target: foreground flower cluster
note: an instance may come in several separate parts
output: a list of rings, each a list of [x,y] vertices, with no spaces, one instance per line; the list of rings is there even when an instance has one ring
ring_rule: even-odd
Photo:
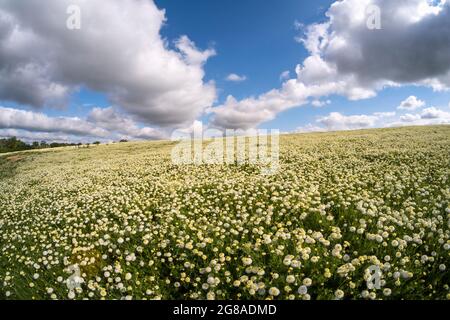
[[[0,157],[0,299],[449,299],[450,237],[449,225],[450,201],[450,126],[282,136],[280,142],[280,171],[272,176],[261,175],[259,166],[248,165],[172,165],[169,154],[174,143],[162,142],[118,144],[76,149],[70,148]],[[370,265],[380,268],[380,289],[367,285]]]

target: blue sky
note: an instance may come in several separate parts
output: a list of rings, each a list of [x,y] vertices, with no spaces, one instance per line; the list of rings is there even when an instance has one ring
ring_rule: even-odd
[[[162,30],[162,34],[169,39],[175,39],[181,34],[188,34],[199,47],[204,48],[211,45],[217,50],[218,54],[206,63],[207,79],[215,80],[221,89],[218,101],[222,101],[226,95],[231,94],[240,99],[252,95],[260,94],[280,85],[279,75],[286,70],[294,71],[295,65],[303,61],[307,57],[308,53],[301,44],[295,42],[294,38],[299,35],[299,31],[295,29],[295,20],[308,25],[324,18],[325,10],[333,1],[309,1],[287,0],[282,2],[274,0],[260,1],[256,0],[234,1],[210,1],[206,0],[186,1],[177,1],[157,0],[157,5],[161,8],[165,8],[168,21],[166,26]],[[248,81],[237,84],[224,81],[225,77],[232,72],[247,75]]]
[[[388,126],[450,123],[450,62],[442,57],[450,54],[446,28],[437,29],[426,20],[432,20],[438,25],[449,24],[449,1],[430,3],[426,0],[415,0],[397,5],[385,0],[366,0],[368,6],[361,8],[356,0],[342,0],[330,9],[334,1],[328,0],[307,1],[293,0],[246,0],[240,1],[206,0],[186,1],[150,0],[140,3],[133,0],[101,7],[100,0],[87,4],[74,0],[80,6],[84,25],[75,33],[58,29],[50,30],[55,25],[45,25],[49,19],[23,20],[34,7],[8,5],[0,8],[17,19],[11,23],[22,33],[31,37],[47,30],[24,54],[23,47],[10,48],[17,43],[10,35],[0,46],[0,72],[5,80],[0,82],[0,135],[23,134],[25,139],[38,138],[61,140],[134,138],[139,139],[167,137],[171,130],[189,127],[193,120],[200,120],[210,126],[240,128],[276,128],[286,132],[296,131],[339,130]],[[371,4],[380,9],[383,27],[372,32],[357,17],[366,13]],[[48,14],[51,19],[65,14],[66,1],[49,0]],[[229,74],[242,76],[244,81],[227,81]],[[399,32],[409,25],[414,32]],[[29,67],[32,77],[22,71],[25,66]],[[289,77],[279,78],[284,71],[289,71]],[[399,12],[410,12],[409,16],[399,17]],[[404,101],[408,107],[401,109],[396,108]],[[10,90],[18,84],[25,90]],[[20,59],[8,57],[9,50]],[[313,106],[312,101],[321,102],[322,106]],[[104,10],[103,16],[98,16],[99,7]],[[436,72],[435,64],[441,66],[441,72]],[[340,47],[334,45],[340,41],[346,45]],[[84,62],[93,68],[84,68]],[[372,42],[364,41],[372,36]]]
[[[334,1],[328,0],[308,1],[290,0],[276,1],[278,0],[212,1],[208,0],[180,1],[156,0],[157,5],[161,8],[165,8],[168,20],[167,24],[162,30],[162,34],[169,39],[173,39],[182,34],[188,34],[201,47],[213,46],[219,53],[206,64],[207,79],[215,80],[219,88],[219,104],[230,94],[239,99],[254,95],[258,95],[280,86],[280,74],[287,70],[294,75],[296,65],[302,62],[308,55],[308,51],[294,39],[302,33],[295,26],[296,22],[308,25],[324,21],[326,11]],[[319,108],[308,105],[301,108],[295,108],[279,114],[277,118],[259,126],[266,128],[280,128],[286,131],[292,131],[298,127],[314,121],[317,117],[324,116],[334,111],[350,115],[354,114],[392,111],[408,96],[415,95],[427,101],[430,106],[447,106],[450,100],[450,93],[437,93],[429,88],[408,86],[400,88],[391,88],[379,93],[376,98],[366,100],[354,101],[338,96],[331,97],[331,105]],[[234,83],[223,80],[231,73],[246,75],[247,81]]]
[[[167,21],[161,30],[161,34],[170,42],[186,33],[200,48],[214,47],[218,54],[210,59],[205,66],[206,75],[205,79],[215,81],[218,88],[218,105],[230,94],[240,99],[259,94],[280,86],[280,76],[282,72],[287,70],[293,73],[296,65],[308,56],[308,51],[294,39],[301,33],[295,28],[295,22],[310,24],[322,20],[326,9],[334,1],[309,1],[285,0],[282,5],[276,0],[219,1],[215,0],[176,1],[156,0],[158,7],[166,10]],[[107,107],[109,103],[105,96],[99,93],[84,89],[73,97],[71,110],[69,114],[82,116],[88,113],[89,108],[82,108],[83,104]],[[225,80],[230,73],[246,75],[247,80],[239,83],[230,82]],[[49,113],[64,115],[68,114],[65,110],[57,111],[49,109]]]

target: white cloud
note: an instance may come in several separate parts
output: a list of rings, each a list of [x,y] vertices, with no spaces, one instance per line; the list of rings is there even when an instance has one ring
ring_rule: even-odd
[[[299,127],[295,130],[294,129],[294,133],[302,133],[319,132],[326,132],[327,130],[326,128],[319,126],[311,124],[307,124],[307,125]]]
[[[416,125],[435,125],[450,124],[450,112],[444,111],[435,107],[431,107],[423,110],[419,113],[415,114],[406,114],[400,117],[399,121],[394,121],[387,124],[386,126],[393,126]]]
[[[290,71],[288,70],[284,71],[280,74],[279,80],[280,79],[282,81],[286,80],[290,78]]]
[[[416,114],[409,114],[409,113],[400,117],[400,120],[403,122],[416,122],[416,121],[421,119],[421,116]]]
[[[324,126],[328,130],[342,130],[357,129],[364,128],[373,127],[375,123],[378,119],[378,117],[371,115],[361,115],[345,116],[337,112],[333,112],[327,116],[319,118],[317,121],[318,124]]]
[[[313,100],[311,103],[312,106],[317,107],[321,107],[331,104],[331,100],[322,101],[320,100]]]
[[[236,82],[241,82],[246,80],[248,78],[244,75],[241,75],[243,76],[234,73],[230,73],[226,78],[227,81]]]
[[[200,66],[204,64],[211,57],[216,55],[216,51],[213,49],[208,49],[204,51],[199,51],[194,42],[189,39],[185,34],[175,41],[175,45],[178,50],[182,53],[185,61],[190,65],[196,65]]]
[[[140,127],[128,116],[121,114],[112,108],[94,108],[85,120],[77,117],[50,117],[42,113],[8,108],[0,107],[0,132],[5,136],[15,135],[29,140],[33,137],[36,139],[46,139],[62,141],[67,141],[94,138],[101,138],[104,140],[116,140],[124,137],[130,139],[156,139],[166,137],[167,133],[153,128],[145,127]]]
[[[330,18],[328,31],[319,43],[322,47],[318,50],[326,59],[328,63],[335,65],[341,74],[352,74],[365,87],[374,89],[380,85],[403,84],[421,84],[433,86],[436,90],[450,87],[450,44],[448,40],[450,32],[450,3],[446,1],[438,3],[427,0],[394,1],[386,0],[344,0],[333,4],[327,14]],[[382,30],[371,30],[366,27],[367,17],[365,10],[370,5],[378,5],[381,10]],[[318,41],[314,35],[309,41]]]
[[[0,129],[18,129],[36,132],[61,132],[73,135],[87,136],[104,137],[108,136],[108,131],[104,129],[97,127],[91,123],[76,117],[49,117],[42,113],[38,113],[30,111],[20,110],[9,108],[0,107]]]
[[[277,114],[290,108],[306,105],[308,98],[316,99],[335,94],[344,96],[351,100],[367,99],[376,96],[377,92],[389,86],[416,85],[430,86],[437,90],[442,90],[450,88],[450,8],[450,1],[437,3],[425,0],[393,1],[389,0],[344,0],[333,3],[327,12],[327,21],[306,27],[305,36],[298,39],[311,54],[296,69],[297,78],[288,80],[281,87],[255,97],[251,97],[238,101],[230,96],[224,104],[212,109],[213,115],[213,125],[220,127],[255,127],[262,123],[273,119]],[[370,30],[367,26],[366,8],[370,5],[380,6],[382,14],[382,30]]]
[[[140,127],[128,116],[116,110],[112,107],[106,108],[93,108],[86,119],[95,125],[108,130],[112,133],[117,133],[115,134],[125,136],[130,139],[158,139],[167,137],[167,133],[157,129],[148,127]]]
[[[305,25],[297,20],[295,20],[294,23],[294,28],[297,30],[301,30],[304,26]]]
[[[396,114],[396,112],[376,112],[372,115],[379,117],[379,118],[383,118],[394,117]]]
[[[297,81],[292,79],[284,83],[282,89],[270,91],[256,98],[252,97],[238,101],[232,96],[228,96],[224,104],[220,106],[210,109],[214,115],[212,121],[212,126],[234,129],[241,129],[245,130],[253,127],[257,124],[273,119],[277,113],[299,104],[299,101],[305,105],[308,101],[303,90],[299,90],[295,82]]]
[[[126,0],[113,2],[106,0],[87,1],[83,0],[47,0],[44,7],[40,0],[29,0],[25,3],[13,0],[0,0],[0,100],[9,100],[39,108],[43,106],[64,106],[69,95],[84,85],[94,91],[105,93],[112,104],[131,114],[140,121],[164,127],[181,126],[194,120],[217,99],[214,83],[205,83],[203,65],[216,52],[212,49],[199,50],[187,36],[182,36],[175,42],[172,50],[169,42],[161,37],[160,30],[166,20],[164,11],[157,8],[153,1]],[[67,10],[68,5],[80,5],[82,22],[80,31],[66,29]]]
[[[353,97],[367,97],[371,94],[355,86],[350,85],[344,81],[312,83],[306,84],[296,79],[291,79],[283,83],[282,88],[278,89],[274,89],[257,97],[251,97],[238,101],[233,96],[229,96],[223,104],[210,110],[214,115],[212,119],[212,126],[226,128],[243,129],[247,129],[255,127],[261,123],[274,119],[278,113],[282,112],[291,108],[301,106],[309,103],[309,98],[317,99],[328,95],[332,92],[340,92],[347,91]],[[320,78],[320,73],[311,72],[308,76],[317,80]],[[298,77],[304,70],[300,67],[296,69]],[[311,71],[311,68],[306,71]]]
[[[422,107],[425,106],[425,102],[421,100],[414,96],[409,96],[408,98],[401,102],[401,103],[398,107],[399,110],[414,110]]]
[[[431,108],[427,108],[422,111],[421,116],[422,119],[436,119],[449,120],[450,118],[450,113],[436,108],[434,107],[429,107]]]
[[[326,116],[318,118],[315,124],[308,124],[302,127],[297,128],[296,132],[309,132],[350,130],[372,128],[397,127],[400,126],[425,125],[429,125],[450,124],[450,113],[433,107],[422,110],[423,111],[417,114],[406,114],[396,118],[395,112],[380,112],[367,115],[363,114],[359,115],[344,115],[338,112],[333,112]]]

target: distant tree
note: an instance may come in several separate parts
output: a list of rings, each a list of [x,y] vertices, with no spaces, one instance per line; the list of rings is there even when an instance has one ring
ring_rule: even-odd
[[[5,140],[4,143],[5,146],[8,151],[6,152],[10,152],[17,151],[26,150],[30,148],[31,147],[24,142],[20,140],[15,137],[12,137]]]
[[[80,143],[77,144],[73,143],[65,143],[53,142],[49,144],[45,141],[39,142],[35,141],[30,144],[26,143],[27,142],[22,141],[15,137],[0,139],[0,153],[20,151],[36,149],[52,148],[61,147],[72,146],[76,146],[80,147],[84,144]],[[97,140],[94,144],[101,144]],[[85,146],[89,147],[90,143]]]
[[[94,145],[100,145],[100,142],[98,141],[93,142]]]
[[[27,150],[31,149],[31,146],[15,137],[11,137],[11,138],[4,139],[0,139],[0,152],[4,153],[5,152],[11,152],[18,151]]]
[[[36,141],[29,144],[16,138],[17,137],[12,137],[5,139],[0,139],[0,153],[19,151],[34,149],[54,148],[59,147],[70,146],[74,146],[77,144],[71,143],[60,143],[54,142],[49,144],[45,141],[41,141],[40,143]],[[78,145],[80,146],[83,144],[79,143]]]
[[[125,139],[122,139],[118,142],[123,143],[125,143],[129,141]]]

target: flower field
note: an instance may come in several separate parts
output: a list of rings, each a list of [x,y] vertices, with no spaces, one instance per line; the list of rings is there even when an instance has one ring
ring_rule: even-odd
[[[436,126],[280,136],[280,169],[275,175],[261,175],[257,165],[173,165],[170,156],[174,141],[122,143],[86,148],[65,148],[0,155],[0,299],[421,299],[450,299],[450,169],[450,126]],[[369,266],[379,268],[380,289],[369,286]]]

